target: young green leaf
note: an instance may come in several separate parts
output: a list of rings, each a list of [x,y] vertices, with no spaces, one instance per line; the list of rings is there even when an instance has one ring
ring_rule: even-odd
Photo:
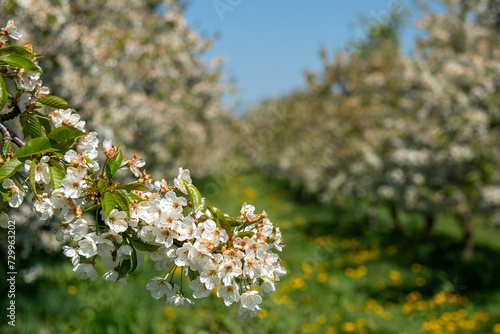
[[[190,183],[184,180],[183,181],[188,193],[188,195],[191,201],[193,206],[193,210],[196,212],[200,210],[202,205],[202,198],[200,193],[196,187]]]
[[[143,242],[142,240],[136,237],[130,237],[129,240],[132,246],[138,250],[142,251],[153,252],[159,249],[161,247],[160,246],[148,244]]]
[[[2,110],[6,104],[8,99],[8,93],[6,89],[5,83],[3,78],[0,77],[0,110]]]
[[[57,189],[61,187],[62,186],[61,181],[62,183],[62,179],[64,179],[66,175],[66,173],[62,167],[58,165],[52,165],[50,166],[49,167],[49,172],[51,180],[51,184],[53,189]]]
[[[238,234],[238,237],[242,238],[247,237],[251,238],[255,233],[250,231],[243,231]]]
[[[42,56],[39,54],[34,53],[30,51],[26,48],[21,46],[11,45],[12,46],[7,46],[0,49],[0,58],[2,58],[9,55],[14,55],[14,54],[26,57],[34,58],[38,58]]]
[[[102,179],[98,181],[97,187],[99,192],[104,192],[107,186],[107,180]]]
[[[0,195],[8,201],[10,201],[12,194],[11,192],[5,189],[0,185]],[[3,201],[1,198],[0,201],[2,204],[3,207]]]
[[[11,146],[11,142],[10,141],[6,141],[3,147],[2,152],[3,156],[9,155],[8,154],[10,151]]]
[[[243,225],[243,223],[231,217],[226,216],[225,215],[223,219],[229,223],[231,227],[238,227]]]
[[[224,219],[226,218],[221,210],[217,208],[213,207],[206,205],[208,206],[206,206],[212,215],[212,218],[214,219],[221,218],[219,219]]]
[[[14,159],[7,161],[0,169],[0,182],[10,177],[16,173],[21,167],[24,164],[18,159]]]
[[[52,95],[50,95],[37,100],[38,103],[58,109],[72,109],[72,108],[68,103],[67,101],[60,97]]]
[[[130,259],[126,259],[121,262],[117,280],[126,277],[131,270],[131,266],[132,262]]]
[[[116,204],[116,202],[114,196],[110,193],[104,193],[102,196],[101,203],[103,212],[105,216],[109,216],[110,212],[115,208]]]
[[[138,264],[137,257],[137,253],[136,249],[132,246],[131,264],[131,268],[129,272],[127,273],[129,274],[133,273],[136,269]]]
[[[123,189],[130,191],[136,190],[137,191],[150,192],[151,190],[146,186],[142,183],[138,182],[134,182],[124,185],[120,185],[116,188]]]
[[[130,217],[130,204],[128,198],[124,195],[118,191],[114,193],[113,194],[113,195],[116,201],[122,210],[125,211]]]
[[[229,223],[223,219],[218,218],[216,221],[217,221],[217,225],[218,225],[227,232],[228,236],[230,236],[232,235],[231,231],[231,227]]]
[[[194,280],[200,275],[198,271],[193,271],[190,267],[188,270],[188,274],[191,281]]]
[[[35,112],[36,117],[37,117],[39,122],[42,126],[44,128],[45,132],[47,135],[51,132],[52,128],[50,121],[47,117],[43,115],[38,112]]]
[[[31,138],[37,138],[42,136],[42,127],[38,119],[39,118],[32,114],[29,114],[25,127],[27,127],[27,131]]]
[[[36,166],[38,162],[38,159],[34,159],[31,161],[29,175],[29,180],[32,190],[34,197],[37,201],[39,200],[37,195],[36,186],[35,176],[36,172]]]
[[[123,155],[121,149],[118,148],[118,150],[119,154],[115,157],[114,158],[107,161],[106,170],[106,174],[108,178],[112,178],[116,173],[121,166],[121,165],[123,161]]]
[[[63,126],[56,128],[50,132],[50,133],[47,137],[51,140],[58,142],[66,142],[66,141],[74,139],[80,136],[85,135],[85,133],[78,129],[74,127],[70,126]]]
[[[20,148],[14,153],[14,157],[19,158],[49,152],[54,152],[59,150],[54,148],[51,143],[49,139],[45,138],[35,138],[26,142],[26,144]]]
[[[128,191],[124,189],[120,189],[120,190],[123,194],[125,196],[128,198],[129,202],[137,201],[137,203],[144,201],[142,198],[134,193]]]
[[[12,54],[7,56],[3,57],[0,58],[0,62],[4,62],[3,63],[15,68],[19,68],[23,69],[28,72],[39,73],[41,73],[40,69],[33,63],[33,61],[26,57],[18,54]]]
[[[19,119],[22,129],[23,137],[26,138],[29,136],[30,136],[29,129],[29,124],[28,120],[29,114],[27,113],[21,113],[19,117]]]

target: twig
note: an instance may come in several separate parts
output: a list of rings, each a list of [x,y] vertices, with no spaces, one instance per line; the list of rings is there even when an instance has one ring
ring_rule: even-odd
[[[25,145],[25,142],[20,138],[14,132],[9,129],[2,123],[0,123],[0,132],[2,133],[3,137],[3,141],[5,141],[10,140],[19,147],[21,147]]]

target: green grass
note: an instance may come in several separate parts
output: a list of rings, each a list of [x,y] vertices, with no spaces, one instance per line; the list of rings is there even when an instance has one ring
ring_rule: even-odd
[[[217,178],[199,183],[203,194],[206,186],[213,190],[207,201],[233,215],[237,214],[243,202],[254,204],[258,211],[265,209],[273,222],[281,226],[287,246],[281,255],[288,273],[278,285],[278,292],[264,298],[263,308],[258,317],[241,324],[236,318],[237,306],[225,307],[221,300],[212,296],[189,308],[177,308],[165,305],[165,300],[153,300],[144,286],[157,274],[151,261],[147,260],[129,280],[125,287],[100,280],[95,282],[81,281],[68,260],[59,255],[44,260],[45,274],[34,284],[18,283],[16,328],[10,327],[3,320],[0,333],[308,333],[492,333],[495,323],[500,323],[500,288],[496,274],[500,272],[500,232],[481,222],[477,223],[476,255],[467,263],[460,258],[460,228],[446,216],[438,218],[435,241],[429,245],[422,245],[419,239],[424,220],[415,215],[407,214],[402,216],[403,230],[400,234],[390,231],[387,209],[379,207],[377,230],[369,230],[364,205],[346,202],[327,207],[301,198],[279,183],[257,174],[243,176],[230,176],[231,188],[213,187]],[[2,319],[5,319],[5,300],[2,304]]]

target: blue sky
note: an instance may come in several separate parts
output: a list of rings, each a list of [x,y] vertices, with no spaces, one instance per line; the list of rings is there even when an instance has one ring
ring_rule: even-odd
[[[219,36],[208,56],[221,54],[226,57],[224,69],[229,78],[233,80],[239,90],[238,94],[225,98],[227,103],[238,103],[240,112],[246,104],[253,103],[267,97],[275,97],[301,87],[304,81],[303,70],[308,69],[318,70],[322,67],[318,54],[319,48],[323,46],[332,54],[354,38],[363,37],[366,26],[355,25],[360,14],[367,16],[372,23],[380,20],[394,8],[392,0],[312,1],[289,0],[285,1],[253,0],[191,0],[186,13],[188,23],[204,36]],[[397,2],[410,9],[410,16],[402,37],[405,51],[409,51],[416,33],[413,27],[417,14],[412,0],[401,0]]]

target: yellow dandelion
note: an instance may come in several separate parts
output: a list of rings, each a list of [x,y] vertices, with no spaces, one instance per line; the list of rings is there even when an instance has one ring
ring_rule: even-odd
[[[417,277],[419,278],[416,278],[415,282],[418,287],[423,287],[426,283],[426,282],[425,278],[421,277]]]
[[[312,332],[313,332],[317,330],[317,325],[310,323],[302,325],[302,332],[307,332],[305,333]]]
[[[316,317],[316,322],[321,325],[326,323],[327,319],[324,315],[320,315]]]
[[[383,312],[382,314],[382,318],[385,320],[391,320],[392,318],[392,314],[389,312]]]
[[[317,281],[320,283],[326,283],[328,279],[328,275],[325,273],[319,273],[317,277]]]
[[[327,326],[326,328],[325,326],[324,333],[327,334],[336,334],[336,330],[332,327],[331,326]]]
[[[395,270],[391,270],[389,273],[389,275],[390,279],[396,281],[396,280],[400,280],[401,278],[401,276],[399,272]]]
[[[412,263],[411,270],[415,273],[419,273],[421,272],[423,268],[421,264],[415,263],[413,265]]]
[[[77,290],[75,286],[71,285],[67,288],[67,290],[68,294],[73,295],[75,295],[77,292]]]
[[[364,266],[360,266],[357,270],[357,277],[361,277],[367,274],[367,268]]]
[[[332,318],[332,321],[336,323],[341,321],[342,318],[340,314],[333,314],[331,320]]]
[[[352,322],[346,322],[341,325],[342,330],[348,332],[352,332],[356,330],[356,324]]]
[[[301,268],[304,273],[305,274],[307,275],[312,274],[313,270],[313,267],[308,263],[302,263]]]

